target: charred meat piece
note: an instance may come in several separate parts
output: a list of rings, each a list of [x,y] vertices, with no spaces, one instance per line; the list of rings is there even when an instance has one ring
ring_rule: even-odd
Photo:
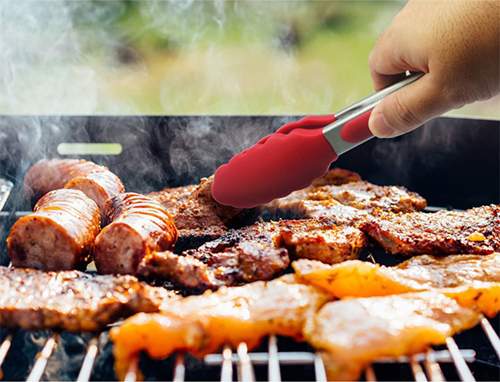
[[[157,312],[162,303],[180,298],[162,288],[154,288],[140,282],[133,276],[93,276],[87,273],[76,271],[44,272],[31,269],[23,269],[0,267],[0,326],[11,328],[20,327],[26,330],[40,330],[44,329],[67,330],[74,332],[83,331],[98,331],[122,317],[126,317],[137,312]]]
[[[26,199],[33,204],[40,198],[48,192],[54,190],[64,188],[75,189],[80,190],[96,203],[102,212],[104,211],[105,202],[109,198],[124,192],[123,184],[117,176],[104,167],[88,161],[72,159],[45,159],[39,161],[32,166],[27,173],[24,180],[24,187]]]
[[[178,286],[197,289],[215,289],[221,286],[228,286],[260,280],[269,280],[283,272],[289,264],[289,257],[317,259],[331,263],[357,258],[365,245],[365,235],[354,227],[340,227],[328,219],[287,221],[255,223],[251,226],[229,231],[217,239],[206,243],[197,249],[184,251],[181,256],[170,252],[154,253],[144,258],[138,269],[139,274],[144,277],[168,280]]]
[[[214,200],[211,194],[211,187],[213,183],[213,177],[202,179],[199,185],[174,188],[148,194],[152,198],[156,200],[164,206],[172,216],[179,231],[179,241],[177,247],[184,249],[196,247],[209,240],[213,240],[227,231],[227,227],[236,221],[240,220],[248,214],[248,210],[240,209],[221,205]]]
[[[426,201],[422,197],[399,186],[377,186],[365,181],[357,181],[338,185],[325,185],[317,187],[312,186],[303,190],[297,191],[284,198],[279,199],[273,202],[272,207],[275,215],[291,218],[309,218],[326,217],[335,219],[341,224],[354,225],[371,218],[373,214],[381,211],[402,212],[412,212],[422,210],[426,205]]]
[[[216,289],[222,286],[229,286],[261,280],[270,280],[280,275],[289,265],[288,253],[285,249],[268,247],[258,243],[243,241],[231,247],[226,248],[220,252],[212,252],[204,253],[200,251],[192,250],[184,252],[181,256],[168,251],[164,252],[157,252],[145,257],[139,266],[138,273],[143,277],[167,280],[175,285],[186,288],[203,290],[208,289]]]
[[[337,226],[336,222],[326,219],[310,219],[312,220],[292,221],[282,221],[279,223],[280,229],[280,233],[276,240],[277,246],[286,248],[291,258],[300,258],[317,260],[330,264],[337,263],[358,258],[367,242],[366,237],[361,231],[356,228],[347,226]]]
[[[401,214],[387,213],[361,224],[360,228],[387,252],[393,254],[400,254],[408,256],[423,254],[443,255],[464,253],[486,255],[500,250],[500,206],[494,205],[489,205],[462,211],[439,211],[435,213],[425,213],[419,212],[407,214]]]
[[[186,350],[198,355],[210,353],[227,343],[235,347],[244,341],[250,349],[258,345],[264,336],[272,334],[301,338],[303,325],[307,317],[311,316],[324,304],[331,299],[329,295],[311,286],[298,283],[293,275],[286,275],[268,282],[258,282],[239,287],[222,288],[215,292],[206,291],[202,296],[192,296],[171,304],[159,314],[140,314],[125,320],[123,324],[111,330],[110,335],[114,344],[115,368],[118,378],[123,379],[130,360],[140,352],[145,350],[152,358],[165,358],[177,350]]]
[[[146,196],[134,193],[124,193],[107,200],[105,214],[106,220],[111,223],[100,232],[95,241],[94,252],[94,259],[98,272],[104,274],[136,274],[137,267],[141,260],[151,252],[168,250],[173,247],[177,239],[177,230],[171,217],[162,205]]]
[[[377,297],[349,299],[328,303],[313,317],[307,320],[304,329],[304,334],[309,343],[322,352],[327,372],[328,380],[358,380],[363,369],[379,357],[393,357],[418,353],[426,350],[432,345],[444,344],[447,337],[473,327],[479,322],[484,306],[496,300],[496,307],[498,312],[498,302],[499,284],[489,283],[480,283],[479,287],[453,288],[450,294],[434,291]]]
[[[101,217],[98,206],[81,191],[68,189],[59,189],[50,192],[40,199],[36,205],[33,213],[22,217],[13,225],[7,240],[7,248],[8,254],[14,266],[34,268],[45,270],[59,270],[84,269],[89,260],[94,241],[100,229]]]
[[[406,188],[398,186],[378,186],[365,181],[358,181],[345,184],[338,186],[331,185],[323,186],[317,188],[307,195],[307,200],[317,200],[321,201],[334,199],[344,205],[353,207],[362,210],[371,210],[378,209],[386,211],[399,212],[410,212],[419,211],[426,207],[426,200],[416,193],[408,191]]]
[[[360,175],[354,172],[348,170],[337,168],[333,168],[327,172],[323,177],[317,179],[312,183],[311,187],[316,187],[326,185],[340,185],[352,182],[357,182],[361,180]]]
[[[439,257],[424,255],[412,258],[394,267],[387,267],[377,264],[355,260],[333,265],[324,264],[317,261],[301,260],[295,261],[292,265],[297,275],[302,281],[316,286],[327,291],[337,298],[354,297],[369,297],[396,294],[442,288],[449,288],[470,285],[478,281],[485,282],[500,282],[500,253],[489,255],[452,255],[444,257]]]

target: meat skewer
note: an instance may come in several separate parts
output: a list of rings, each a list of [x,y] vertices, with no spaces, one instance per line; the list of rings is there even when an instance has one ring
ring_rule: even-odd
[[[100,232],[95,241],[94,252],[94,259],[98,272],[104,274],[136,274],[137,266],[144,257],[152,252],[170,250],[174,245],[177,239],[177,230],[171,217],[163,206],[146,196],[134,193],[124,193],[107,200],[104,218],[109,224]]]
[[[24,190],[26,199],[33,204],[37,202],[37,200],[50,191],[63,188],[67,188],[80,190],[90,198],[96,202],[102,213],[107,199],[124,192],[123,184],[117,176],[106,168],[89,161],[73,159],[46,159],[36,162],[28,171],[24,180]]]
[[[95,202],[90,199],[81,191],[68,189],[59,189],[50,192],[40,199],[36,205],[32,214],[20,218],[13,226],[7,241],[7,251],[13,265],[17,267],[26,267],[47,270],[57,270],[84,269],[90,258],[93,243],[99,231],[101,222],[99,210]]]

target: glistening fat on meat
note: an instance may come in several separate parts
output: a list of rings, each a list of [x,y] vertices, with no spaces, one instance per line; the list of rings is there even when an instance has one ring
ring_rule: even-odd
[[[32,166],[27,173],[24,180],[24,190],[26,199],[33,204],[40,198],[47,193],[56,189],[67,188],[80,190],[97,203],[102,213],[106,200],[125,191],[121,180],[107,168],[85,160],[69,159],[45,159],[39,161]]]
[[[79,190],[59,189],[50,192],[40,199],[36,205],[32,214],[20,218],[14,225],[7,240],[7,248],[8,254],[14,266],[34,268],[45,270],[59,270],[84,269],[89,260],[93,243],[100,228],[100,214],[97,204]]]
[[[105,214],[104,219],[111,224],[106,226],[96,238],[94,248],[94,259],[98,272],[104,274],[136,274],[138,264],[144,257],[152,252],[169,250],[175,245],[178,233],[173,220],[164,207],[157,202],[143,195],[132,193],[126,193],[115,196],[106,202]]]

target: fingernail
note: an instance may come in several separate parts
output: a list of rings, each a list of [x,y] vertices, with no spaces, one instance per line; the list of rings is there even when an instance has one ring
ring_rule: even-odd
[[[389,137],[395,133],[394,129],[388,125],[382,113],[377,113],[374,115],[372,115],[369,121],[369,127],[373,134],[378,137]]]

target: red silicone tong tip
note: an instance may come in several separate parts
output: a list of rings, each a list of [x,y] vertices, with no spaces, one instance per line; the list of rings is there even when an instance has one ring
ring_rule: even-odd
[[[212,188],[212,194],[216,201],[222,204],[240,208],[248,208],[267,203],[277,198],[283,197],[296,190],[304,188],[311,184],[315,179],[324,175],[332,162],[336,160],[338,156],[324,136],[321,128],[335,119],[332,115],[328,118],[322,117],[326,122],[319,127],[309,125],[302,128],[295,128],[282,133],[276,133],[265,138],[257,144],[232,158],[228,164],[222,166],[216,171]]]

